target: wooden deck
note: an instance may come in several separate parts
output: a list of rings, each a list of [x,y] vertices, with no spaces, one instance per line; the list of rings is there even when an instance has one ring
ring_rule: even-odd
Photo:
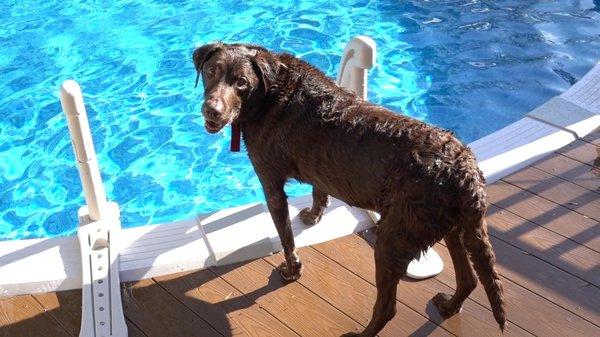
[[[488,218],[489,228],[505,290],[509,319],[507,336],[600,336],[600,132],[596,131],[583,140],[577,141],[546,158],[488,187],[491,205]],[[352,235],[347,237],[299,250],[305,264],[305,273],[298,282],[284,285],[274,269],[282,260],[281,254],[232,266],[166,276],[125,285],[123,297],[130,336],[338,336],[349,331],[362,329],[368,322],[375,297],[373,253],[369,235]],[[454,273],[448,251],[439,243],[435,249],[441,254],[446,266],[442,274],[426,281],[400,281],[397,303],[398,313],[379,336],[501,336],[489,308],[489,304],[480,285],[466,302],[462,313],[443,321],[430,300],[437,292],[452,292],[455,285]],[[0,337],[33,336],[79,336],[81,291],[64,292],[13,297],[0,300]]]

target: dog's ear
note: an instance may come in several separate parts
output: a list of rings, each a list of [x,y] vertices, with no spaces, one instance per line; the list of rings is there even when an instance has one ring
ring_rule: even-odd
[[[257,75],[262,82],[266,92],[272,89],[278,77],[286,71],[287,67],[279,60],[277,56],[267,51],[259,50],[258,51],[255,56],[252,57],[251,60],[252,65]]]
[[[198,83],[200,75],[202,71],[203,64],[216,52],[223,48],[223,44],[219,42],[215,43],[204,45],[196,49],[193,53],[193,61],[197,74],[195,86],[196,88]]]

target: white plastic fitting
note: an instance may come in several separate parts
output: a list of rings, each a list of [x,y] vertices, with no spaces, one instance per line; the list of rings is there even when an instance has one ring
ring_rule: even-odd
[[[365,101],[367,98],[367,71],[372,68],[375,63],[376,55],[376,44],[372,39],[366,36],[357,36],[347,43],[343,53],[337,78],[337,84],[341,87],[348,89],[355,93]]]

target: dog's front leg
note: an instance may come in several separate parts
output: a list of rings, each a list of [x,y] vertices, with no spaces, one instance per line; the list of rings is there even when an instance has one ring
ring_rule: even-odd
[[[268,208],[279,235],[284,251],[285,261],[278,268],[281,274],[282,278],[288,281],[295,281],[301,276],[302,268],[302,264],[296,251],[289,213],[287,200],[287,196],[284,191],[284,183],[279,184],[263,184],[263,188],[265,193]]]
[[[302,220],[305,225],[310,226],[317,224],[321,219],[325,209],[330,204],[330,200],[328,195],[317,188],[313,186],[313,190],[312,194],[313,200],[313,204],[311,208],[304,208],[299,214],[300,219]]]

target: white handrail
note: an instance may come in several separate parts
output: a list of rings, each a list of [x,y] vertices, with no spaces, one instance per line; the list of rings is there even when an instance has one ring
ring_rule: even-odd
[[[94,221],[101,220],[107,211],[107,201],[104,187],[102,182],[88,121],[86,112],[80,87],[78,83],[72,80],[66,80],[61,87],[61,103],[63,110],[66,114],[73,147],[78,165],[79,173],[83,188],[88,209],[90,219]]]

